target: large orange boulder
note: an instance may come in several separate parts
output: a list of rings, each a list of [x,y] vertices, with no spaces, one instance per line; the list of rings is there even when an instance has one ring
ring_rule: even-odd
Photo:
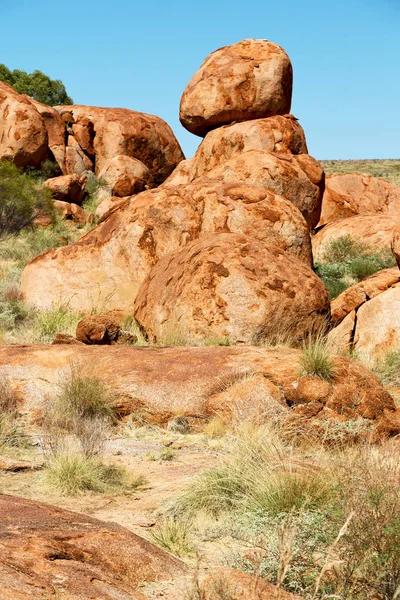
[[[66,168],[74,169],[74,160],[83,165],[89,165],[95,163],[96,176],[107,166],[110,160],[117,156],[124,155],[141,161],[150,171],[154,180],[154,185],[158,185],[165,180],[184,157],[181,149],[170,127],[159,117],[123,108],[105,108],[76,105],[70,106],[56,107],[67,127],[68,135],[68,147],[72,148],[70,161]],[[78,160],[79,155],[82,163]]]
[[[72,203],[79,205],[81,205],[83,200],[87,179],[86,175],[71,174],[58,177],[50,178],[44,182],[43,187],[50,190],[53,198],[60,201]]]
[[[70,309],[87,311],[116,308],[132,310],[137,291],[143,280],[161,257],[178,249],[187,243],[205,234],[221,231],[247,234],[265,243],[275,245],[307,264],[312,265],[310,234],[305,221],[298,210],[288,201],[275,195],[261,187],[242,184],[227,184],[212,182],[171,187],[164,187],[144,192],[130,199],[121,200],[121,204],[113,202],[107,208],[112,214],[82,239],[69,246],[52,250],[35,258],[24,270],[22,278],[22,291],[28,304],[40,307],[48,307],[68,297]]]
[[[116,524],[103,522],[85,515],[19,497],[0,495],[0,509],[1,513],[0,532],[2,548],[0,559],[0,583],[2,600],[24,600],[31,598],[37,600],[47,600],[63,597],[69,600],[111,600],[119,599],[144,600],[143,586],[155,580],[167,580],[188,573],[185,564],[141,537]]]
[[[201,179],[205,181],[213,180],[227,182],[239,182],[258,185],[290,200],[301,212],[312,230],[320,219],[321,204],[324,187],[324,172],[320,164],[313,158],[307,154],[293,155],[288,153],[266,152],[255,150],[251,150],[229,159],[205,174]]]
[[[105,182],[109,187],[113,196],[122,197],[131,196],[153,187],[153,178],[150,171],[141,161],[131,157],[122,155],[119,155],[112,158],[105,166],[99,174],[99,179]]]
[[[55,108],[48,106],[28,97],[28,99],[36,109],[43,119],[47,133],[48,141],[48,147],[51,154],[55,159],[59,166],[62,173],[65,174],[66,170],[65,163],[65,154],[66,132],[65,125],[59,113]]]
[[[372,215],[379,214],[398,215],[400,210],[400,187],[393,184],[383,179],[361,174],[340,174],[336,175],[327,175],[326,180],[326,185],[322,203],[321,217],[318,226],[322,226],[335,221],[356,215]]]
[[[293,74],[290,59],[284,50],[276,44],[263,40],[248,39],[216,50],[206,59],[188,84],[182,96],[180,107],[180,119],[183,126],[192,133],[203,136],[210,130],[232,122],[255,119],[290,113]]]
[[[400,225],[400,215],[377,214],[373,216],[365,215],[358,215],[335,221],[324,227],[315,234],[312,239],[313,255],[315,260],[319,262],[324,261],[324,253],[328,245],[339,238],[345,236],[349,236],[354,240],[377,250],[389,250],[391,246],[394,231],[396,227]]]
[[[261,578],[256,575],[248,573],[235,569],[225,568],[215,572],[208,576],[202,583],[200,587],[200,600],[219,600],[226,597],[230,600],[276,600],[278,597],[281,600],[302,600],[299,596],[280,590],[274,585]]]
[[[170,331],[178,330],[181,334],[194,342],[227,337],[234,343],[261,343],[267,339],[285,322],[295,338],[300,339],[309,333],[318,330],[329,315],[329,304],[326,290],[322,282],[308,266],[278,248],[266,244],[248,236],[230,233],[219,233],[206,236],[188,244],[177,253],[163,257],[154,267],[140,288],[135,301],[135,317],[151,341],[159,341],[168,336]]]
[[[20,167],[27,166],[40,167],[42,161],[48,158],[48,135],[44,119],[27,96],[18,94],[11,86],[0,81],[0,159],[10,160]]]
[[[190,174],[192,179],[203,176],[217,166],[232,158],[250,150],[256,150],[266,152],[279,152],[297,154],[308,154],[304,132],[296,118],[291,115],[284,115],[232,124],[221,127],[208,133],[197,150],[191,165]]]

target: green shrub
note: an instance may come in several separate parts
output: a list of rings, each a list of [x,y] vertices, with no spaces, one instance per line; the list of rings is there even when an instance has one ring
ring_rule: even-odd
[[[318,335],[315,339],[309,336],[307,340],[303,342],[302,352],[300,360],[300,374],[316,376],[329,381],[334,377],[335,371],[335,364],[333,359],[331,350],[328,345],[326,337],[322,335]]]
[[[35,317],[34,330],[35,336],[38,342],[43,343],[50,343],[54,338],[56,334],[62,332],[62,333],[75,334],[77,323],[82,319],[82,315],[69,311],[67,307],[59,306],[37,312]]]
[[[400,350],[396,350],[388,353],[382,360],[376,362],[373,367],[373,371],[379,376],[381,380],[384,385],[396,387],[400,386]]]
[[[322,255],[323,262],[316,263],[314,268],[316,273],[323,281],[328,291],[329,298],[332,300],[350,286],[368,277],[385,268],[392,267],[396,265],[394,257],[389,249],[375,249],[355,240],[349,234],[338,238],[327,244]]]
[[[47,214],[53,215],[53,200],[49,190],[40,189],[33,178],[19,170],[16,166],[9,162],[4,160],[0,162],[0,239],[7,237],[18,232],[27,227],[32,225],[37,211],[41,211]]]
[[[39,70],[35,70],[30,74],[24,71],[18,69],[12,70],[8,69],[5,64],[0,64],[0,80],[5,82],[14,87],[17,92],[21,94],[25,94],[42,103],[52,106],[73,104],[72,98],[68,96],[64,84],[59,80],[53,80]]]

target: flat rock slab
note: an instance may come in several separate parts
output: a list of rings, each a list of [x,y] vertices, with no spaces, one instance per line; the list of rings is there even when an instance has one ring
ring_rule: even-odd
[[[29,598],[37,600],[65,597],[71,600],[143,600],[144,596],[137,588],[147,582],[182,576],[188,571],[186,565],[139,536],[113,523],[106,523],[81,514],[68,511],[34,501],[0,494],[0,587],[2,600],[25,600]]]

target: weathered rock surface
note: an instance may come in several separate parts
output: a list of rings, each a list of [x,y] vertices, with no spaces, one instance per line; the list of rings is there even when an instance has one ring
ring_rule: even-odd
[[[200,587],[200,600],[220,600],[223,595],[230,600],[274,600],[279,597],[282,600],[302,600],[299,596],[280,590],[279,594],[276,586],[253,574],[248,573],[235,569],[226,568],[215,572],[208,576],[202,583]]]
[[[224,162],[204,175],[200,180],[207,181],[214,180],[223,182],[244,183],[258,185],[291,201],[301,211],[311,230],[316,226],[320,218],[321,204],[324,187],[324,172],[320,164],[310,156],[305,154],[293,155],[286,153],[266,152],[251,150]]]
[[[392,252],[396,260],[398,266],[400,269],[400,225],[395,227],[392,234],[391,247]]]
[[[219,49],[209,55],[188,84],[182,96],[180,107],[180,118],[182,125],[192,133],[203,136],[212,129],[233,122],[261,118],[290,113],[293,74],[290,59],[284,50],[276,44],[263,40],[248,39]]]
[[[346,358],[335,357],[335,378],[329,383],[315,377],[299,376],[301,350],[282,348],[248,347],[146,347],[66,345],[54,346],[50,345],[22,346],[0,346],[0,375],[7,376],[21,398],[21,410],[34,418],[40,413],[46,399],[55,393],[63,377],[68,374],[72,363],[81,365],[91,373],[95,364],[96,375],[113,387],[120,414],[128,414],[150,423],[167,423],[178,411],[194,425],[226,408],[226,397],[217,399],[222,390],[240,390],[240,402],[247,402],[247,409],[254,390],[249,386],[246,400],[245,381],[254,375],[259,384],[261,375],[268,380],[263,387],[268,389],[277,403],[277,410],[285,409],[275,388],[281,391],[288,406],[298,411],[318,401],[319,407],[314,416],[340,419],[361,417],[376,420],[378,425],[385,418],[396,415],[394,401],[374,374],[359,363]],[[260,406],[256,397],[254,407]]]
[[[47,138],[48,148],[58,164],[63,174],[66,172],[65,161],[65,151],[66,135],[65,126],[58,111],[51,107],[41,103],[31,98],[27,97],[28,99],[40,114],[43,119],[47,134]]]
[[[132,309],[138,288],[151,269],[161,257],[178,249],[188,242],[205,234],[221,231],[242,232],[269,244],[274,244],[308,264],[312,264],[310,237],[306,223],[298,210],[287,200],[280,198],[258,186],[207,182],[186,186],[170,186],[144,192],[131,199],[122,200],[118,210],[83,238],[74,244],[42,254],[29,264],[23,273],[22,288],[26,301],[31,305],[42,307],[60,303],[60,299],[68,298],[72,309],[87,310],[106,308]],[[112,206],[107,209],[112,212]]]
[[[240,156],[245,152],[252,150],[267,152],[289,153],[296,154],[308,154],[304,132],[301,126],[293,115],[284,115],[232,124],[221,127],[208,133],[200,145],[190,165],[190,174],[193,179],[203,176],[217,166],[236,156]]]
[[[144,582],[167,579],[187,573],[187,567],[180,561],[139,536],[113,523],[106,523],[87,516],[30,500],[6,495],[0,495],[0,508],[1,514],[0,531],[2,550],[0,561],[1,600],[25,600],[29,598],[45,600],[62,596],[71,600],[145,600],[139,588]]]
[[[158,185],[163,182],[184,157],[181,149],[171,129],[163,120],[158,117],[123,108],[107,108],[73,105],[74,106],[55,107],[68,127],[68,146],[73,147],[71,139],[75,145],[74,160],[78,160],[77,154],[81,154],[80,158],[83,166],[86,158],[89,162],[95,160],[95,169],[97,176],[114,157],[122,155],[134,158],[142,162],[150,171],[154,180],[154,185]],[[76,169],[71,162],[67,169]]]
[[[319,227],[335,221],[356,215],[368,215],[383,214],[398,215],[400,211],[400,188],[383,179],[361,174],[339,174],[337,175],[328,175],[326,179],[326,186],[322,204],[321,218],[318,224]]]
[[[336,324],[343,320],[345,316],[355,309],[357,309],[365,302],[377,296],[392,287],[396,287],[400,282],[400,270],[396,267],[382,270],[370,277],[352,286],[346,290],[331,302],[331,321]]]
[[[172,186],[185,184],[190,183],[192,179],[190,175],[194,159],[190,158],[181,161],[168,178],[163,182],[162,186],[172,185]]]
[[[157,263],[141,286],[135,301],[135,317],[152,341],[160,341],[174,329],[178,329],[185,338],[195,341],[227,337],[232,341],[250,344],[264,341],[285,321],[291,329],[294,337],[299,339],[322,326],[325,318],[329,315],[329,304],[326,290],[322,282],[309,267],[274,246],[269,246],[248,236],[230,233],[211,234],[189,244],[175,254],[166,256]]]
[[[313,255],[315,260],[319,262],[323,261],[325,247],[335,240],[344,236],[349,236],[353,239],[375,249],[390,249],[395,228],[400,225],[400,215],[388,215],[378,214],[373,216],[369,216],[359,215],[335,221],[324,227],[315,234],[312,239]]]
[[[77,323],[76,335],[76,339],[86,344],[108,345],[117,340],[120,329],[119,323],[114,319],[105,315],[95,315],[86,317]]]
[[[148,168],[139,160],[127,156],[119,155],[112,158],[105,166],[99,174],[99,179],[104,181],[111,189],[112,196],[125,197],[140,193],[146,189],[154,187],[152,174]]]
[[[95,214],[100,223],[104,221],[107,218],[114,212],[130,201],[130,199],[113,196],[107,196],[99,203],[96,209]]]
[[[11,86],[0,81],[0,159],[7,159],[13,161],[18,167],[27,166],[40,167],[42,161],[48,157],[48,135],[44,119],[27,96],[18,94]]]
[[[76,204],[57,200],[54,203],[54,207],[56,212],[60,218],[74,221],[74,222],[82,224],[91,223],[93,220],[93,215],[84,210],[84,209]]]
[[[71,174],[58,177],[50,178],[44,182],[43,186],[51,191],[53,199],[70,203],[74,203],[80,206],[82,203],[84,196],[87,179],[86,175]]]

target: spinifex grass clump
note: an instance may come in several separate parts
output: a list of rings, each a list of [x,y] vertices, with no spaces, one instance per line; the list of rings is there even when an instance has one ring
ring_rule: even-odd
[[[329,381],[335,376],[335,365],[333,355],[326,338],[323,334],[319,334],[315,337],[309,336],[306,341],[303,342],[302,353],[300,359],[300,375],[307,375],[316,376]]]
[[[13,389],[9,380],[5,378],[0,378],[0,448],[18,447],[25,446],[27,441],[27,436],[20,422],[17,407],[18,402],[16,393]]]
[[[180,557],[190,554],[194,551],[194,547],[192,539],[190,524],[186,521],[169,517],[159,523],[150,531],[150,535],[153,542],[170,553]]]
[[[322,261],[315,265],[315,271],[325,284],[331,299],[336,297],[350,286],[368,277],[385,268],[396,266],[395,258],[389,249],[376,249],[369,246],[354,239],[349,235],[341,236],[327,244],[322,255]]]

